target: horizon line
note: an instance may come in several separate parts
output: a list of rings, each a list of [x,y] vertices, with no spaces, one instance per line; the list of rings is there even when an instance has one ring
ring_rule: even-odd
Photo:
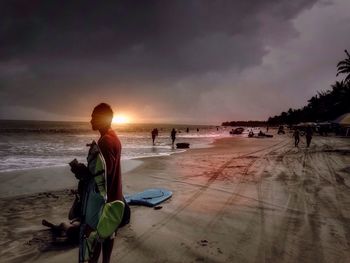
[[[221,122],[221,124],[205,124],[189,123],[180,123],[166,122],[162,123],[158,122],[128,122],[130,123],[126,123],[120,124],[112,123],[112,126],[117,126],[130,125],[128,124],[135,125],[141,124],[158,125],[165,125],[163,124],[172,125],[190,125],[209,126],[223,126],[221,125],[224,122]],[[0,118],[0,121],[18,121],[37,122],[60,122],[79,123],[88,123],[91,121],[75,120],[49,120],[29,119],[4,119]]]

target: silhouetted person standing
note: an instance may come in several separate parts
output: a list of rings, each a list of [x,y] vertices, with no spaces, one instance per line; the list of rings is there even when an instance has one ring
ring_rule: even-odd
[[[158,134],[158,133],[157,129],[153,129],[152,132],[151,131],[153,145],[155,145],[155,139]]]
[[[174,144],[176,137],[176,130],[173,128],[171,132],[172,145],[174,146]]]
[[[300,140],[300,133],[298,129],[295,129],[294,134],[293,132],[293,136],[295,141],[295,147],[298,147],[298,144]]]
[[[307,147],[309,147],[312,139],[312,136],[313,132],[311,127],[307,127],[306,132],[306,139]]]
[[[121,143],[115,132],[111,128],[111,124],[113,116],[113,112],[110,106],[105,103],[101,103],[94,108],[91,117],[91,126],[94,131],[98,130],[101,136],[98,141],[98,145],[106,163],[107,177],[107,202],[111,202],[117,200],[123,201],[121,174],[121,165],[120,161],[121,153]],[[102,243],[98,243],[92,258],[89,262],[98,262],[102,246],[103,263],[107,263],[110,262],[111,253],[113,248],[114,241],[113,236],[104,240]]]

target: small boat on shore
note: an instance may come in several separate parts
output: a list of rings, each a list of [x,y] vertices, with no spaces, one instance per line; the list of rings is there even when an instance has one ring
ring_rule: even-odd
[[[176,143],[176,145],[178,149],[182,149],[189,148],[190,144],[188,143]]]
[[[272,138],[273,136],[274,135],[268,134],[266,134],[261,131],[258,133],[258,137],[265,137]]]
[[[241,127],[239,127],[235,129],[232,129],[230,132],[231,135],[238,134],[242,134],[244,130],[245,129]]]

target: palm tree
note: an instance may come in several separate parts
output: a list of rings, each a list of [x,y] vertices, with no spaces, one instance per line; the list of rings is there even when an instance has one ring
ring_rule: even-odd
[[[337,93],[341,92],[341,91],[346,89],[346,83],[343,82],[345,81],[336,81],[336,83],[330,86],[332,87],[333,94],[337,94]]]
[[[346,49],[345,52],[348,58],[345,59],[341,61],[337,64],[337,77],[340,74],[347,74],[347,75],[344,81],[347,83],[350,82],[350,55]]]

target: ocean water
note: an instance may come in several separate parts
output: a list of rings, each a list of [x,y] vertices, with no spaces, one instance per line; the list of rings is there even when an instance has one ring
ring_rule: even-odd
[[[0,120],[0,172],[39,168],[43,167],[64,166],[76,157],[78,161],[86,163],[86,157],[88,149],[87,144],[94,140],[98,140],[99,136],[98,132],[92,131],[89,123],[79,122],[57,122],[35,121],[8,121]],[[182,142],[189,142],[191,148],[197,148],[208,147],[217,138],[229,136],[229,128],[218,127],[214,126],[153,124],[129,124],[125,125],[116,125],[112,127],[116,132],[122,144],[122,160],[129,159],[168,155],[175,153],[179,153],[185,150],[174,149],[171,145],[170,132],[173,127],[178,131],[175,143]],[[151,132],[152,128],[158,128],[159,132],[155,146],[152,145]],[[189,128],[188,134],[185,128]]]

